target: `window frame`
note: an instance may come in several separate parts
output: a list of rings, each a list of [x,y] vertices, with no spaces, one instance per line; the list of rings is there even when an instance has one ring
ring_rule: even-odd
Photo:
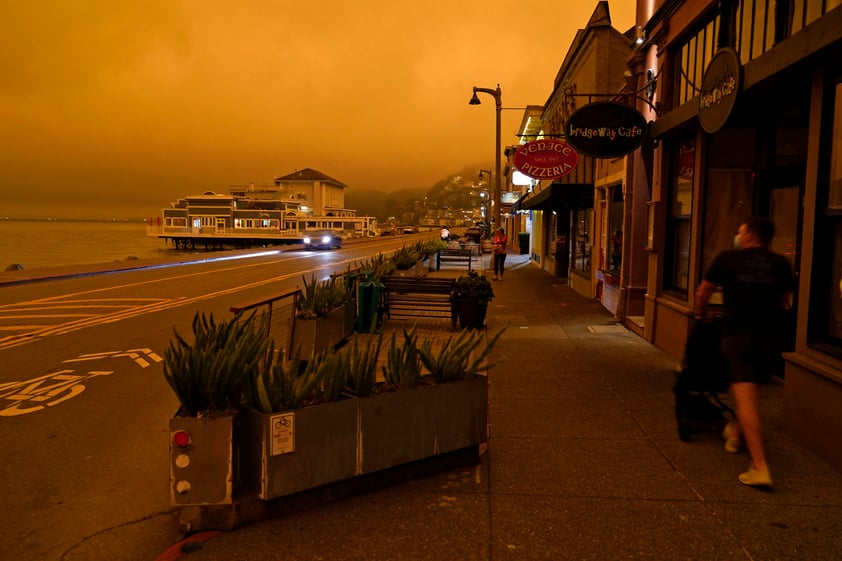
[[[685,134],[669,144],[675,148],[669,153],[668,183],[665,213],[664,238],[664,256],[662,276],[663,292],[684,298],[689,299],[693,225],[693,214],[695,205],[696,171],[698,167],[698,142],[695,134]],[[677,193],[680,187],[689,194],[689,202],[687,210],[682,209],[678,215],[675,211],[675,204],[680,202]],[[683,264],[684,284],[680,284],[678,270]],[[690,155],[681,153],[685,146],[693,147]],[[684,256],[680,256],[683,248]]]
[[[842,288],[839,284],[842,278],[842,165],[838,161],[842,156],[842,71],[827,80],[822,111],[823,116],[820,134],[821,143],[819,164],[813,237],[813,256],[811,264],[811,283],[808,315],[807,346],[842,359],[842,326],[833,327],[834,317],[842,317]]]

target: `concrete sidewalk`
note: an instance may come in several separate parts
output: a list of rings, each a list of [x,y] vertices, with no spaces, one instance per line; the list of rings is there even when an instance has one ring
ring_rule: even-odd
[[[505,280],[494,284],[496,295],[489,308],[488,333],[510,324],[493,353],[504,361],[489,373],[490,440],[479,466],[455,469],[213,536],[185,558],[192,560],[378,560],[697,559],[731,560],[840,559],[842,548],[842,475],[793,441],[782,431],[782,383],[763,388],[763,407],[769,460],[775,484],[775,491],[765,492],[741,486],[736,477],[748,464],[747,454],[727,455],[718,434],[703,434],[690,444],[678,441],[671,390],[676,364],[644,340],[616,324],[599,303],[583,297],[527,262],[525,256],[509,255]]]

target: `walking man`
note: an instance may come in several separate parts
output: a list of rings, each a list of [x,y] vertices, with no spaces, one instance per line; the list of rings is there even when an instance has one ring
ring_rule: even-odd
[[[768,218],[752,217],[739,226],[736,239],[739,249],[726,250],[716,256],[695,293],[696,318],[700,320],[708,319],[708,302],[717,286],[722,286],[725,311],[721,349],[730,369],[731,391],[735,400],[737,421],[729,424],[723,434],[727,452],[737,452],[743,440],[752,459],[749,469],[737,478],[745,485],[757,487],[772,487],[772,479],[765,455],[759,406],[759,385],[768,382],[777,352],[775,342],[781,309],[789,305],[793,286],[793,272],[788,260],[783,256],[769,251],[768,247],[774,235],[774,225]]]

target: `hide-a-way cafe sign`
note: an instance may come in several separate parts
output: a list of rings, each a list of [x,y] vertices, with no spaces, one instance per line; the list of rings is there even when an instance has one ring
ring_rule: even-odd
[[[552,139],[542,139],[523,144],[518,147],[514,155],[513,163],[516,169],[522,173],[535,179],[544,179],[548,180],[557,179],[570,173],[578,163],[578,155],[572,147],[563,141]]]
[[[614,102],[604,101],[591,103],[580,108],[569,117],[565,125],[565,131],[568,143],[578,151],[597,158],[612,158],[624,155],[638,148],[644,141],[647,130],[647,124],[643,115],[630,106]]]

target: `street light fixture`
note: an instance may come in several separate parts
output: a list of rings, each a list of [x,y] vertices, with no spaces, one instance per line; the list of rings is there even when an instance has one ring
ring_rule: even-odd
[[[488,199],[489,193],[485,190],[480,190],[480,196],[483,200],[484,211],[483,218],[486,223],[486,227],[490,226],[489,225],[490,215],[489,205],[490,201]],[[491,170],[480,169],[479,172],[478,177],[481,183],[483,178],[483,174],[486,174],[490,184],[492,178],[492,174]]]
[[[484,93],[493,96],[495,100],[496,112],[496,137],[495,160],[495,176],[494,197],[493,201],[494,207],[494,223],[496,228],[502,226],[501,219],[501,131],[502,92],[499,83],[496,89],[473,87],[473,96],[469,101],[469,105],[479,105],[481,102],[476,93]]]
[[[481,190],[479,194],[481,201],[481,209],[482,217],[484,224],[484,228],[488,226],[488,222],[489,208],[488,210],[489,200],[488,202],[489,194],[487,190]]]

